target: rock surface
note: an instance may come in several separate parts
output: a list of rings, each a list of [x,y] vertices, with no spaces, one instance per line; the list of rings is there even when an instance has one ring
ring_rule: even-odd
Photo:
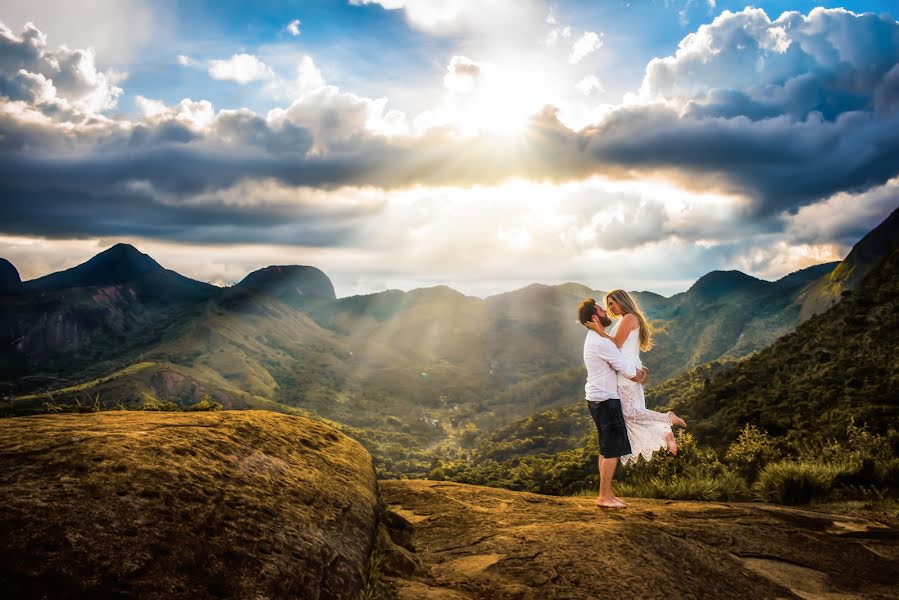
[[[359,444],[321,422],[262,411],[204,413],[152,413],[124,412],[26,417],[0,420],[0,590],[8,598],[133,597],[152,598],[351,598],[362,585],[362,572],[376,533],[378,493],[370,456]]]
[[[406,526],[393,526],[395,543],[413,551],[422,564],[418,571],[390,579],[402,600],[651,598],[899,598],[899,532],[893,524],[808,510],[744,503],[683,502],[632,499],[626,511],[596,509],[591,498],[553,497],[445,482],[425,481],[381,481],[381,492],[395,519]]]

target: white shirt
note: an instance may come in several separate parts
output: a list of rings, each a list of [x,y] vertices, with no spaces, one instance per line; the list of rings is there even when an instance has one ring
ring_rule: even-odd
[[[584,362],[587,369],[587,379],[585,387],[586,400],[591,401],[602,401],[613,398],[618,398],[617,385],[618,380],[617,373],[621,373],[628,377],[636,376],[637,368],[633,362],[626,359],[611,340],[601,336],[593,331],[589,331],[585,339],[584,348]]]

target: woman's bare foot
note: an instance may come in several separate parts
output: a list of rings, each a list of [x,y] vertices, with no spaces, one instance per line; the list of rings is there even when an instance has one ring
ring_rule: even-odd
[[[613,495],[612,498],[615,501],[621,504],[623,508],[629,506],[624,501],[617,497]]]
[[[595,501],[595,505],[599,507],[605,508],[618,509],[622,509],[628,507],[625,503],[613,497],[607,498],[599,498]]]
[[[678,452],[678,448],[673,433],[669,432],[665,437],[666,442],[668,451],[672,454],[676,456]]]
[[[668,411],[667,415],[672,426],[679,426],[684,428],[688,427],[686,423],[683,419],[679,417],[672,411]]]

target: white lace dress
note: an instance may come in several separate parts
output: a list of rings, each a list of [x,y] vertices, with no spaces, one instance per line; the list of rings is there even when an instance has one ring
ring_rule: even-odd
[[[619,374],[618,379],[618,390],[632,453],[620,457],[621,464],[626,465],[636,460],[642,455],[646,461],[651,460],[653,453],[658,450],[667,450],[666,435],[672,431],[670,422],[666,414],[646,409],[643,386]],[[639,329],[633,329],[620,349],[623,355],[637,365],[641,367],[639,343]],[[614,336],[621,321],[619,320],[610,331],[610,335]]]

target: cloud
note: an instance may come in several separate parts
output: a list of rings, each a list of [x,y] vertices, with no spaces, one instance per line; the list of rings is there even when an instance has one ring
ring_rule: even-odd
[[[601,48],[603,44],[602,35],[595,32],[587,31],[577,40],[573,43],[568,59],[569,64],[576,64],[589,54]]]
[[[31,23],[26,24],[22,36],[17,36],[4,24],[0,22],[0,94],[13,101],[23,101],[49,115],[56,115],[67,120],[77,119],[109,110],[115,107],[123,90],[115,85],[125,79],[124,74],[109,70],[103,73],[96,68],[94,52],[91,48],[73,50],[63,47],[53,50],[49,49],[46,36]]]
[[[301,21],[298,19],[294,19],[286,26],[286,30],[293,36],[295,37],[300,35],[300,29]]]
[[[604,88],[598,78],[594,75],[587,75],[574,86],[581,93],[586,96],[599,92],[603,92]]]
[[[785,231],[792,243],[813,245],[835,242],[845,247],[850,246],[880,223],[899,206],[899,178],[893,178],[885,184],[861,193],[852,193],[840,192],[818,203],[803,207],[794,214],[785,213],[781,217],[785,225]]]
[[[171,48],[172,34],[177,28],[173,26],[170,0],[91,0],[87,2],[60,2],[56,0],[30,0],[0,3],[0,19],[13,29],[17,28],[28,22],[39,23],[42,32],[59,45],[63,44],[70,48],[93,48],[97,55],[114,64],[127,64],[139,55],[146,59],[146,53]]]
[[[874,109],[874,100],[882,86],[894,84],[889,74],[899,61],[898,23],[889,16],[869,14],[857,15],[842,9],[814,9],[808,16],[788,11],[773,22],[762,9],[748,8],[738,14],[727,11],[682,40],[675,55],[652,60],[647,67],[641,90],[643,98],[668,100],[702,116],[734,116],[739,114],[758,119],[779,115],[803,118],[813,112],[819,112],[828,120],[845,112]]]
[[[208,73],[212,78],[220,80],[230,80],[243,85],[257,80],[272,79],[274,74],[271,68],[254,56],[246,53],[239,53],[226,60],[211,60]]]
[[[47,54],[45,36],[34,28],[21,36],[0,35],[0,68],[4,97],[0,102],[0,183],[9,208],[0,219],[0,231],[19,235],[78,236],[128,234],[159,238],[259,241],[267,228],[290,222],[277,239],[351,240],[360,226],[342,213],[330,227],[328,211],[264,200],[317,189],[328,192],[374,188],[391,195],[418,189],[482,187],[499,191],[479,196],[482,202],[496,202],[509,179],[523,178],[551,186],[599,178],[626,182],[667,181],[657,196],[621,193],[618,200],[591,212],[589,197],[566,213],[576,224],[543,236],[532,224],[505,224],[502,242],[562,243],[597,253],[703,239],[721,256],[731,231],[782,231],[784,244],[818,246],[835,228],[803,233],[789,215],[825,217],[802,211],[840,200],[843,210],[899,175],[899,117],[896,91],[897,24],[885,18],[837,11],[814,11],[807,16],[789,13],[774,21],[752,9],[723,14],[709,25],[684,39],[677,54],[648,64],[641,95],[606,110],[600,120],[577,132],[561,122],[556,108],[533,114],[525,129],[512,136],[485,132],[463,135],[444,119],[412,134],[406,118],[383,98],[366,98],[329,85],[308,56],[299,61],[297,86],[285,106],[261,115],[247,109],[217,111],[208,101],[186,99],[174,104],[138,97],[139,117],[93,115],[74,123],[55,106],[107,88],[92,61],[56,61],[72,75],[60,78],[47,57],[87,56],[76,50]],[[490,77],[489,64],[458,56],[447,65],[444,84],[467,102]],[[759,80],[730,73],[735,61],[748,60],[753,66],[762,55],[776,74]],[[674,188],[706,201],[672,200]],[[236,190],[247,194],[260,208],[239,205]],[[510,109],[501,102],[485,114],[492,117]],[[807,94],[809,90],[846,91],[841,94]],[[796,53],[782,65],[778,56]],[[781,27],[787,38],[768,30]],[[478,84],[466,95],[469,80]]]
[[[184,66],[190,66],[193,62],[191,58],[187,55],[179,54],[177,57],[177,61],[179,65]]]
[[[447,67],[447,71],[443,79],[444,86],[453,93],[464,95],[473,91],[481,74],[481,67],[475,62],[463,56],[453,56]]]

